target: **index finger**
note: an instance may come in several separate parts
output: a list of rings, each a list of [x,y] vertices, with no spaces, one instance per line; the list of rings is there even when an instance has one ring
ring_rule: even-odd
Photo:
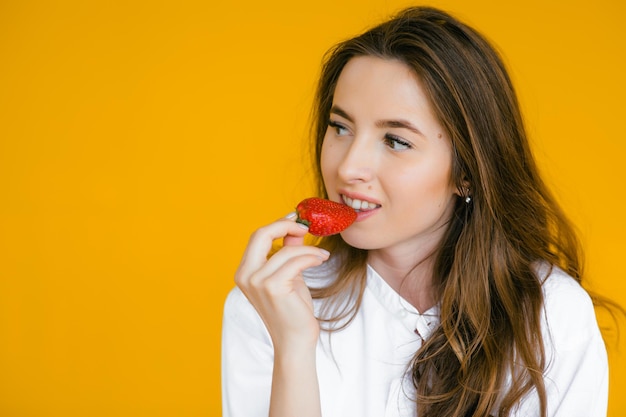
[[[300,246],[304,244],[304,235],[295,235],[287,234],[283,239],[283,246]],[[295,221],[298,217],[295,211],[284,217],[289,220]],[[298,223],[299,226],[308,230],[308,227],[301,223]]]
[[[267,257],[272,247],[273,240],[289,237],[295,239],[303,239],[307,232],[307,227],[288,219],[282,219],[263,227],[253,233],[243,256],[240,266],[240,272],[245,273],[258,270],[267,261]]]

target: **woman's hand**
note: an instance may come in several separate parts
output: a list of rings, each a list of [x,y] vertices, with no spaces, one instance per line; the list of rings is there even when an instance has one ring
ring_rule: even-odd
[[[251,237],[234,280],[262,318],[270,334],[274,348],[274,361],[269,416],[274,417],[321,417],[321,410],[316,365],[316,346],[320,331],[319,323],[314,315],[311,295],[302,277],[302,272],[307,268],[319,265],[329,258],[328,252],[316,247],[304,245],[304,237],[307,232],[307,227],[295,222],[295,216],[279,220],[256,231]],[[268,259],[273,241],[283,238],[283,247]]]
[[[329,258],[328,252],[314,246],[303,245],[303,241],[307,231],[307,227],[294,221],[295,215],[277,221],[259,229],[252,235],[235,276],[235,282],[253,305],[263,320],[270,334],[277,354],[284,353],[299,355],[314,348],[319,336],[319,324],[314,316],[311,295],[302,278],[302,270],[319,265]],[[268,254],[271,250],[273,241],[283,238],[283,247],[268,259]]]

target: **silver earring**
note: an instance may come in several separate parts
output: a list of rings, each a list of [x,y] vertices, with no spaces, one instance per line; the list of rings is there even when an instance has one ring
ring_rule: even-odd
[[[466,204],[469,204],[471,202],[471,198],[468,194],[468,196],[466,196],[465,201]]]

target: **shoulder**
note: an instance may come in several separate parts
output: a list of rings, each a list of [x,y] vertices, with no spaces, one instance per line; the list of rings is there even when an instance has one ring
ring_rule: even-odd
[[[590,296],[579,282],[560,269],[542,264],[536,270],[538,277],[541,281],[544,297],[544,304],[542,322],[542,333],[545,352],[545,361],[544,378],[549,416],[596,416],[605,415],[608,395],[608,361],[605,346],[595,316],[594,306]],[[536,415],[539,405],[539,398],[535,390],[526,396],[519,405],[519,410],[513,415],[520,416]]]
[[[556,266],[551,268],[542,266],[538,270],[538,276],[542,283],[543,296],[546,309],[554,313],[573,313],[577,312],[584,313],[588,313],[590,309],[593,310],[593,304],[590,296],[580,283],[562,270]]]
[[[599,331],[596,319],[594,306],[591,297],[579,282],[557,267],[548,268],[544,265],[537,269],[539,278],[542,282],[544,301],[544,319],[552,341],[562,343],[567,346],[573,346],[580,343],[585,343]]]
[[[543,265],[537,268],[537,273],[542,285],[544,297],[554,302],[566,304],[573,301],[580,302],[587,302],[591,303],[591,299],[586,290],[582,287],[578,281],[556,266],[550,267]]]

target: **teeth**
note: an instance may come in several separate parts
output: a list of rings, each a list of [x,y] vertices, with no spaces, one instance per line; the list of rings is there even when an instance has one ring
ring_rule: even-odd
[[[369,210],[374,209],[378,206],[376,204],[363,200],[356,199],[352,199],[345,196],[343,196],[343,201],[344,199],[345,204],[351,207],[356,210]]]

